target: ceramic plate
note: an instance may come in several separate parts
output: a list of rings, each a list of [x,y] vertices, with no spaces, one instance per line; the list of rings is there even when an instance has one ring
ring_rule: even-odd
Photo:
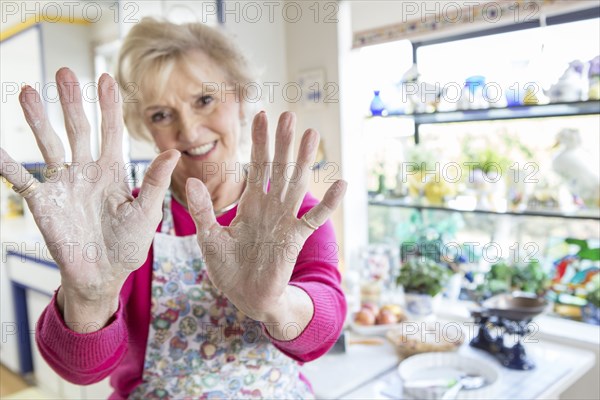
[[[360,335],[367,336],[380,336],[384,337],[389,330],[401,328],[403,323],[388,324],[374,325],[365,325],[357,324],[354,320],[354,314],[350,322],[350,327],[352,331]]]
[[[478,389],[468,390],[460,390],[457,399],[494,399],[499,383],[499,374],[498,367],[486,361],[462,356],[455,353],[424,353],[407,358],[398,366],[398,371],[403,382],[437,379],[457,379],[466,374],[483,376],[486,382],[484,386]],[[430,387],[428,388],[420,388],[404,389],[404,397],[412,399],[440,399],[448,388]]]

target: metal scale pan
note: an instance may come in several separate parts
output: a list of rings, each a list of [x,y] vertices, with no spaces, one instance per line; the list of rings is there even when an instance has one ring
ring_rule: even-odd
[[[502,294],[490,298],[484,301],[481,305],[485,313],[491,316],[495,316],[516,322],[519,321],[529,320],[543,312],[546,308],[548,303],[543,299],[536,297],[525,296],[509,294]]]

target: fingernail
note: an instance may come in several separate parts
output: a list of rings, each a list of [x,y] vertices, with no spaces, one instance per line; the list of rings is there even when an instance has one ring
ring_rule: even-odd
[[[110,75],[109,74],[105,72],[106,73],[104,73],[100,76],[99,80],[102,84],[106,79],[110,78]]]
[[[347,182],[344,180],[341,179],[336,182],[336,188],[335,190],[340,193],[342,193],[346,191],[347,186]]]

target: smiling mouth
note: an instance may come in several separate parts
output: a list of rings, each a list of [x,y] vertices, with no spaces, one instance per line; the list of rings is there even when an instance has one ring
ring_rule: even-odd
[[[216,147],[217,141],[215,140],[216,141],[212,142],[199,146],[189,149],[183,152],[185,154],[192,156],[202,156],[207,154]]]

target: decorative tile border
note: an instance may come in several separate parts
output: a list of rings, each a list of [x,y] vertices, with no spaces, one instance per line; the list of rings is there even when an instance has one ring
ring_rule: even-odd
[[[491,24],[497,26],[540,21],[543,25],[546,14],[569,11],[581,7],[581,3],[556,0],[497,0],[495,1],[468,1],[406,2],[402,4],[402,13],[399,17],[400,23],[357,32],[353,35],[353,48],[358,48],[366,46],[405,39],[414,40],[422,40],[436,36],[446,35],[450,33],[462,33],[466,30],[482,29],[489,28]]]

